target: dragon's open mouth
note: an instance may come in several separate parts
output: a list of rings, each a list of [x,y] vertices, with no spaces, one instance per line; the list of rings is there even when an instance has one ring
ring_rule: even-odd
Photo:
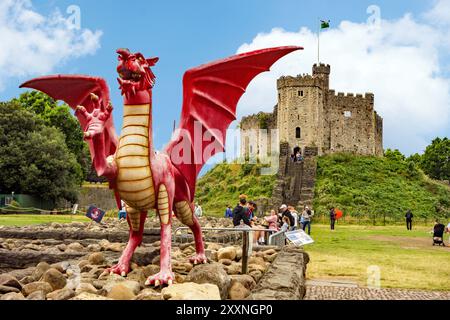
[[[123,80],[128,80],[137,82],[140,81],[142,75],[138,72],[134,72],[130,70],[126,69],[122,69],[119,73],[119,77]]]

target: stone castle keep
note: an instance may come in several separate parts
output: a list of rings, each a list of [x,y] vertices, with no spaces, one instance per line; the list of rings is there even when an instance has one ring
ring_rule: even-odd
[[[298,146],[303,152],[305,147],[317,147],[318,155],[340,152],[348,152],[363,155],[383,156],[382,135],[382,128],[383,120],[374,109],[374,95],[368,92],[364,95],[337,93],[329,88],[330,65],[320,64],[314,64],[312,71],[312,75],[284,76],[277,80],[278,100],[273,113],[261,113],[243,118],[240,124],[241,136],[241,155],[253,155],[258,153],[262,143],[267,143],[267,150],[271,150],[270,141],[261,142],[259,136],[251,138],[251,131],[257,129],[279,129],[279,143],[287,143],[292,150]]]
[[[283,203],[299,207],[306,205],[312,206],[314,194],[317,164],[316,156],[340,152],[347,152],[362,155],[383,156],[382,134],[383,120],[374,109],[374,95],[368,92],[364,95],[337,93],[329,88],[330,65],[320,64],[315,64],[312,71],[312,75],[286,76],[279,78],[277,82],[278,102],[274,109],[273,113],[260,113],[243,118],[240,124],[241,142],[241,156],[250,158],[263,157],[274,151],[278,151],[278,146],[270,145],[276,142],[279,146],[279,166],[276,183],[272,195],[270,205],[279,205]],[[292,162],[290,155],[300,150],[305,159],[300,162]],[[278,129],[279,140],[273,138],[274,129]],[[262,135],[261,132],[267,132],[268,136]]]

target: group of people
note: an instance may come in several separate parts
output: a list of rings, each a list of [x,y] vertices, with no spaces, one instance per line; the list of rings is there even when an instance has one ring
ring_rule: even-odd
[[[233,224],[235,228],[251,228],[255,230],[253,240],[254,243],[262,244],[265,243],[265,230],[271,230],[275,232],[282,231],[286,232],[296,230],[300,228],[306,231],[306,229],[309,235],[311,231],[311,221],[314,214],[312,210],[307,206],[305,206],[303,212],[299,214],[293,206],[288,206],[284,204],[279,208],[279,212],[276,210],[271,210],[270,214],[260,219],[255,214],[258,205],[253,201],[247,201],[246,196],[241,195],[238,203],[233,210],[229,204],[225,211],[225,217],[233,219]]]

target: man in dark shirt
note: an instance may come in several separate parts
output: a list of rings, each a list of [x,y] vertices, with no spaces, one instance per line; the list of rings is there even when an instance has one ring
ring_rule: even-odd
[[[412,230],[412,221],[413,215],[411,211],[412,210],[408,210],[405,216],[406,220],[407,228],[407,230]]]
[[[283,204],[280,208],[281,212],[281,218],[282,220],[284,216],[286,216],[288,217],[290,222],[289,230],[290,232],[293,228],[295,224],[295,220],[293,216],[289,210],[288,209],[287,205]]]
[[[245,198],[241,198],[239,202],[239,205],[235,207],[232,213],[233,221],[233,225],[236,227],[240,226],[241,220],[243,221],[245,225],[251,227],[250,221],[248,216],[247,215],[246,200]]]

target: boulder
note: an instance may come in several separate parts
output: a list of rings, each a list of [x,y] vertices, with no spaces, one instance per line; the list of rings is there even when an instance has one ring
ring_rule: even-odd
[[[87,250],[91,252],[97,252],[101,251],[102,247],[98,244],[90,244],[87,246]]]
[[[149,288],[142,290],[135,298],[135,300],[162,300],[162,294],[153,289]]]
[[[89,257],[88,260],[91,265],[101,265],[104,263],[105,259],[103,253],[99,252],[94,252],[96,253],[92,253]]]
[[[233,262],[232,260],[228,259],[222,259],[218,261],[220,262],[218,263],[224,264],[222,265],[230,266]]]
[[[49,268],[44,274],[41,280],[46,282],[50,284],[53,290],[63,289],[66,285],[67,281],[63,274],[57,270],[53,268]]]
[[[208,243],[207,248],[208,250],[212,250],[217,251],[221,249],[222,249],[222,245],[215,243]]]
[[[226,267],[226,270],[227,274],[232,275],[238,275],[242,273],[242,264],[240,263],[233,262],[231,265]]]
[[[226,247],[219,250],[218,251],[217,256],[218,254],[218,260],[225,259],[234,260],[236,257],[236,249],[237,248],[229,246],[231,247]]]
[[[46,300],[46,295],[43,290],[39,290],[34,292],[29,295],[28,294],[27,300]]]
[[[22,293],[26,296],[36,291],[42,290],[45,294],[47,294],[53,291],[53,290],[52,286],[48,283],[43,281],[37,281],[39,282],[34,282],[27,284],[22,287]]]
[[[0,274],[0,285],[3,286],[13,287],[18,289],[21,290],[22,288],[21,284],[19,282],[14,276],[7,274]]]
[[[263,275],[264,274],[260,271],[258,270],[254,270],[249,272],[249,275],[252,276],[256,283],[257,282],[261,279],[261,278]]]
[[[0,294],[4,294],[12,292],[18,293],[22,291],[15,287],[6,286],[2,285],[0,285]]]
[[[0,300],[26,300],[23,294],[22,293],[18,293],[13,292],[5,294],[0,297]]]
[[[47,270],[51,268],[51,266],[46,262],[40,262],[36,267],[34,271],[31,276],[32,279],[39,280]]]
[[[145,277],[148,277],[157,273],[160,271],[160,266],[158,265],[151,264],[143,268],[143,270]]]
[[[132,300],[135,298],[135,294],[134,294],[132,289],[131,289],[122,283],[118,283],[112,286],[107,295],[107,297],[116,300]]]
[[[46,296],[48,300],[68,300],[75,296],[75,292],[72,290],[68,288],[62,288],[64,289],[60,289],[47,294]]]
[[[95,294],[97,294],[98,291],[96,287],[95,286],[89,283],[80,283],[80,285],[76,288],[75,293],[76,294],[78,295],[84,292]]]
[[[252,290],[256,285],[256,283],[253,277],[249,275],[245,274],[246,275],[232,275],[230,276],[231,280],[231,285],[233,285],[233,283],[238,282],[248,289],[248,290]]]
[[[82,292],[82,293],[70,299],[71,300],[113,300],[113,299],[99,295],[94,294],[86,292]]]
[[[218,258],[217,251],[208,249],[204,251],[206,256],[209,261],[213,261],[217,262],[218,260]]]
[[[250,265],[256,265],[260,266],[263,271],[265,271],[266,267],[266,263],[264,259],[265,258],[259,257],[250,257],[248,261],[249,267],[250,269]]]
[[[67,250],[65,251],[70,250],[74,252],[80,252],[84,251],[84,246],[77,242],[74,242],[67,245],[66,249]]]
[[[123,246],[121,243],[111,243],[107,246],[106,250],[112,251],[115,252],[122,252],[124,247]]]
[[[185,280],[187,282],[193,282],[199,284],[203,284],[208,283],[215,284],[220,290],[220,295],[222,299],[226,299],[228,295],[228,290],[231,283],[231,280],[227,273],[224,270],[221,264],[215,263],[213,264],[205,264],[199,265],[193,268],[189,273]]]
[[[82,260],[78,262],[78,267],[81,269],[85,266],[90,264],[90,261],[88,260]]]
[[[65,272],[65,268],[63,262],[57,262],[59,263],[54,263],[50,265],[51,267],[52,268],[53,268],[59,271],[59,272],[63,273]]]
[[[112,289],[119,284],[125,287],[130,290],[130,292],[134,295],[138,294],[141,288],[139,282],[131,280],[126,280],[122,277],[122,281],[111,280],[105,284],[102,291],[103,291],[107,294],[109,294]]]
[[[127,280],[130,280],[138,282],[141,286],[143,286],[145,282],[147,277],[145,276],[144,271],[143,269],[138,268],[136,269],[135,269],[127,275]]]
[[[243,300],[249,296],[250,294],[250,290],[245,287],[244,285],[239,282],[233,282],[228,292],[228,298],[231,300]]]
[[[201,284],[189,282],[178,284],[174,284],[168,287],[162,289],[161,293],[164,300],[221,300],[219,289],[217,285],[208,283]]]
[[[266,267],[264,263],[264,266],[257,264],[250,264],[249,263],[248,268],[249,273],[253,271],[261,271],[259,272],[264,273],[266,271]]]

